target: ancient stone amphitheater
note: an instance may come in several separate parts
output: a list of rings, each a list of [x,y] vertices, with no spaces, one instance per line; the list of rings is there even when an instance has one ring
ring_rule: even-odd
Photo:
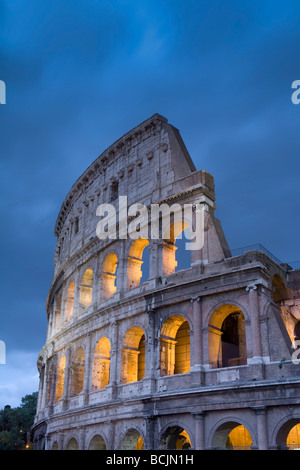
[[[206,171],[197,171],[178,131],[162,116],[155,114],[122,137],[96,159],[74,184],[62,205],[55,225],[56,245],[54,277],[47,299],[48,329],[46,343],[37,359],[40,381],[38,407],[32,434],[35,449],[108,449],[292,449],[300,447],[300,426],[299,359],[296,346],[300,335],[300,273],[290,266],[281,263],[261,246],[251,247],[236,253],[230,251],[219,220],[215,218],[215,194],[213,177]],[[183,251],[179,235],[188,228],[195,230],[193,216],[189,224],[178,225],[170,218],[170,232],[167,239],[160,230],[158,239],[142,236],[135,239],[117,236],[100,239],[96,232],[98,221],[97,208],[104,204],[114,205],[117,213],[120,196],[127,196],[128,207],[138,203],[148,208],[154,204],[187,204],[201,208],[204,218],[202,249]],[[128,211],[127,224],[134,219]]]

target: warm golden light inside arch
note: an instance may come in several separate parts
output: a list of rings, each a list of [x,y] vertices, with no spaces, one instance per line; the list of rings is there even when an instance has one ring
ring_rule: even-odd
[[[131,429],[129,430],[128,430],[122,442],[121,446],[121,450],[143,450],[144,446],[144,443],[142,437],[139,432],[135,429]]]
[[[144,238],[139,238],[134,241],[131,245],[128,255],[127,264],[127,288],[129,289],[135,287],[139,285],[142,277],[142,271],[141,267],[143,262],[142,258],[145,247],[149,245],[149,241]]]
[[[286,445],[290,450],[299,449],[300,449],[300,423],[299,423],[292,427],[287,437]]]
[[[67,294],[65,304],[65,319],[66,321],[70,320],[71,317],[73,313],[74,305],[75,284],[74,282],[75,281],[71,281],[68,286],[67,290]]]
[[[71,366],[71,383],[70,390],[71,396],[75,396],[82,392],[83,388],[84,375],[85,359],[85,354],[83,348],[79,347],[76,351],[73,358]]]
[[[161,328],[160,341],[160,367],[161,375],[170,375],[182,373],[186,373],[190,371],[190,340],[189,325],[185,318],[178,315],[174,315],[166,320]]]
[[[100,296],[102,300],[104,300],[110,297],[115,293],[116,289],[115,281],[116,281],[117,257],[114,253],[109,253],[106,257],[103,263],[102,270],[100,277],[101,286],[100,287]]]
[[[144,377],[145,373],[145,338],[143,330],[139,326],[135,326],[128,329],[126,333],[124,339],[122,351],[121,372],[121,383],[128,383],[135,382],[140,380]]]
[[[250,434],[246,427],[236,422],[228,422],[221,425],[217,430],[214,435],[212,445],[213,448],[224,449],[230,449],[250,450],[252,443],[252,439]]]
[[[84,273],[82,279],[80,287],[80,304],[85,307],[88,307],[92,303],[93,281],[93,270],[89,267]]]
[[[109,384],[110,362],[110,353],[111,347],[108,338],[102,337],[97,343],[95,348],[93,364],[92,381],[92,391],[99,390],[105,388]]]
[[[186,222],[182,221],[178,221],[172,223],[165,231],[163,234],[163,275],[168,275],[175,272],[178,262],[176,259],[176,253],[177,247],[175,246],[176,240],[183,231],[190,228],[190,227]]]
[[[65,356],[62,356],[58,364],[56,378],[56,383],[55,398],[55,402],[57,402],[62,398],[64,387],[65,370],[66,360]]]

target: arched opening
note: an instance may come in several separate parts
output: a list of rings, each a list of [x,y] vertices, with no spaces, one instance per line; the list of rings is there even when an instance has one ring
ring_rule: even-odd
[[[56,378],[56,382],[55,399],[55,403],[56,403],[62,398],[64,386],[65,370],[66,360],[65,356],[62,356],[58,364]]]
[[[146,269],[142,269],[144,262],[147,257],[148,250],[144,250],[149,244],[148,240],[143,238],[139,238],[132,243],[129,251],[127,261],[127,289],[130,289],[139,285],[142,279],[143,283],[149,277],[146,272]],[[148,272],[149,274],[149,261],[148,264]]]
[[[88,450],[106,450],[106,445],[104,440],[102,436],[98,435],[95,435],[90,442]]]
[[[276,441],[278,449],[289,450],[300,450],[300,420],[295,418],[290,420],[283,424],[279,431],[277,435]]]
[[[174,315],[166,320],[162,327],[160,335],[160,370],[162,376],[169,375],[187,373],[190,371],[190,341],[189,324],[183,316]]]
[[[250,434],[246,427],[236,422],[228,422],[223,424],[218,428],[213,437],[212,447],[214,449],[239,450],[251,450],[252,443],[252,439]]]
[[[82,392],[83,388],[84,375],[85,357],[84,351],[82,347],[79,347],[74,354],[71,366],[71,386],[70,390],[71,396],[75,396]]]
[[[100,296],[102,300],[104,300],[110,297],[115,293],[116,289],[115,281],[116,281],[117,260],[117,256],[113,253],[109,253],[111,254],[107,255],[103,263],[102,270],[100,277],[101,286],[100,287]]]
[[[287,292],[285,284],[281,277],[277,274],[276,273],[273,277],[272,281],[273,293],[273,299],[275,303],[279,303],[284,300],[287,299]]]
[[[92,391],[97,390],[103,389],[107,386],[109,382],[110,364],[110,351],[111,349],[109,340],[105,337],[102,337],[97,343],[95,348],[93,364],[92,383]]]
[[[75,438],[71,438],[68,443],[66,449],[67,450],[79,450],[79,447],[76,439]]]
[[[174,426],[167,428],[162,437],[160,447],[164,450],[176,450],[187,449],[191,448],[191,440],[186,430],[178,426]]]
[[[189,268],[191,265],[191,251],[186,248],[186,243],[189,239],[190,228],[186,222],[182,221],[176,221],[178,222],[173,222],[167,232],[164,233],[163,238],[163,275],[167,275],[179,270]]]
[[[55,440],[52,446],[52,450],[59,450],[58,442],[56,441]]]
[[[93,270],[89,267],[84,273],[81,283],[80,288],[80,303],[83,307],[87,307],[91,305],[92,301],[93,283]]]
[[[144,443],[142,437],[139,432],[135,429],[132,429],[128,430],[121,444],[121,450],[143,450],[144,446]]]
[[[286,444],[289,450],[300,450],[300,423],[297,423],[297,424],[293,426],[288,435],[287,438]]]
[[[145,373],[145,337],[142,328],[135,326],[126,331],[123,344],[122,352],[121,375],[121,383],[128,383],[135,382],[140,380],[144,377]]]
[[[58,328],[60,324],[61,318],[61,313],[62,299],[62,295],[60,294],[57,300],[55,315],[55,328]]]
[[[73,313],[74,303],[75,284],[74,281],[71,281],[68,286],[66,299],[65,304],[65,320],[68,321],[69,321]]]
[[[246,340],[244,317],[240,309],[233,305],[223,305],[216,309],[211,316],[209,324],[209,361],[212,367],[215,368],[230,367],[244,365],[247,363]]]

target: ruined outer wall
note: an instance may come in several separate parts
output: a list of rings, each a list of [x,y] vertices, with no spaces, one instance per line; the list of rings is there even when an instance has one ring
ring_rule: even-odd
[[[299,420],[299,376],[297,367],[291,362],[292,340],[287,331],[281,309],[274,300],[272,281],[276,274],[287,284],[287,271],[263,253],[253,252],[232,258],[220,221],[214,217],[215,198],[213,177],[207,171],[196,171],[178,131],[159,115],[154,115],[121,138],[97,158],[72,187],[60,209],[55,228],[57,239],[54,277],[47,299],[48,330],[46,343],[38,358],[40,385],[37,413],[33,433],[35,448],[66,448],[73,438],[81,449],[88,449],[94,436],[101,436],[106,449],[120,449],[127,434],[133,439],[133,429],[142,437],[145,449],[161,448],[166,441],[169,430],[177,426],[188,433],[193,448],[211,448],[217,446],[218,429],[231,422],[245,425],[251,434],[253,448],[275,448],[282,444],[292,424]],[[205,212],[204,243],[202,249],[192,254],[190,268],[177,272],[164,264],[165,249],[174,254],[173,245],[162,240],[149,240],[149,276],[146,282],[128,284],[129,269],[135,261],[139,265],[141,260],[130,256],[132,240],[99,240],[96,235],[96,209],[99,204],[115,202],[116,187],[118,195],[127,195],[129,205],[138,202],[148,206],[153,203],[202,204]],[[244,319],[243,357],[231,367],[216,366],[215,345],[220,344],[221,320],[230,312],[237,312]],[[176,341],[171,330],[184,321],[188,322],[189,352],[189,369],[182,373],[174,373],[174,345]],[[144,376],[128,383],[125,379],[131,373],[130,366],[141,351],[137,347],[137,338],[144,336]],[[104,262],[112,253],[118,258],[115,291],[111,296],[103,298],[103,283],[114,276],[114,272],[108,273]],[[94,385],[96,355],[110,363],[109,380],[105,386],[97,389]],[[161,344],[168,345],[171,359],[168,364],[162,362]],[[103,338],[109,341],[110,351],[96,349]],[[74,389],[74,376],[81,387],[79,391]],[[82,281],[86,272],[92,272],[92,278]],[[83,293],[91,300],[83,303]],[[66,318],[71,303],[72,315]],[[62,358],[66,364],[61,374]],[[70,295],[70,284],[75,286]]]

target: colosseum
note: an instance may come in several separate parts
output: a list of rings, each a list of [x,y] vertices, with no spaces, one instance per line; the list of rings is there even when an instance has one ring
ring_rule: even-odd
[[[37,411],[32,431],[33,447],[37,450],[95,450],[242,449],[275,450],[300,448],[299,342],[300,338],[300,271],[280,261],[259,244],[236,251],[229,249],[220,221],[216,217],[214,177],[206,171],[196,169],[178,130],[159,114],[155,114],[119,139],[98,157],[73,185],[60,208],[55,227],[57,242],[54,259],[54,276],[46,304],[48,324],[47,337],[37,361],[40,379]],[[135,207],[137,216],[143,208],[166,204],[192,207],[191,218],[179,223],[170,212],[168,236],[159,223],[159,237],[145,236],[145,226],[136,227],[136,237],[120,236],[120,221],[116,225],[116,236],[98,237],[97,227],[100,220],[98,208],[110,205],[118,216],[120,198],[127,196],[127,208]],[[203,219],[201,248],[187,250],[184,235],[189,230],[195,233],[195,216],[201,212]],[[125,216],[128,227],[137,220],[129,210]]]

